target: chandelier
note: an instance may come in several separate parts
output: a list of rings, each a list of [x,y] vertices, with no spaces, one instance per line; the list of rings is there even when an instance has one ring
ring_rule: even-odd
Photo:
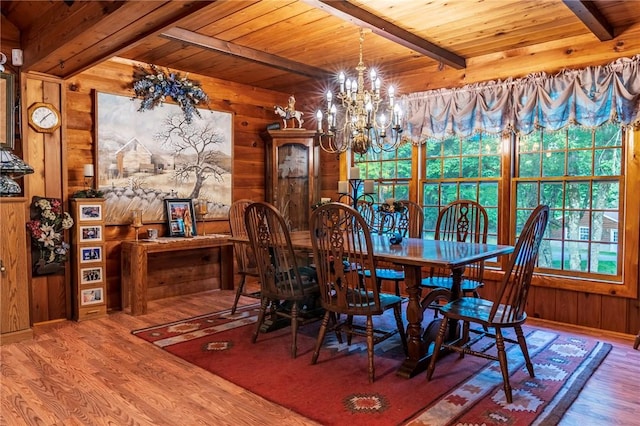
[[[356,68],[357,78],[349,78],[344,72],[340,72],[338,77],[340,89],[336,97],[341,109],[334,102],[333,94],[330,89],[326,94],[326,107],[325,111],[318,110],[316,114],[317,124],[317,131],[320,147],[327,152],[339,154],[348,150],[361,155],[367,153],[370,149],[375,152],[395,150],[401,141],[400,136],[403,130],[400,124],[402,119],[402,110],[395,100],[395,90],[393,86],[389,86],[387,90],[387,99],[383,99],[381,92],[382,82],[375,69],[371,69],[369,73],[369,90],[365,85],[364,75],[366,68],[363,61],[363,49],[364,33],[361,27],[359,41],[359,62]]]

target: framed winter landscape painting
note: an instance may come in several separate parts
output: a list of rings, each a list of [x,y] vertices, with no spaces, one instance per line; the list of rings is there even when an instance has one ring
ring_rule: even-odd
[[[140,100],[125,96],[96,92],[94,98],[96,109],[97,188],[104,193],[105,203],[104,219],[106,224],[128,224],[131,220],[131,210],[142,209],[142,223],[166,223],[165,199],[182,198],[207,202],[208,212],[205,219],[227,219],[232,199],[232,150],[233,146],[232,113],[199,108],[201,118],[194,114],[191,123],[187,123],[180,106],[167,102],[151,110],[139,111]]]

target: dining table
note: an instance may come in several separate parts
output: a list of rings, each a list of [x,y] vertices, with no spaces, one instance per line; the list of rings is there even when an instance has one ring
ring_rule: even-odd
[[[430,346],[424,337],[423,318],[424,308],[421,297],[422,269],[431,267],[450,269],[452,278],[451,300],[460,298],[460,288],[465,268],[469,264],[513,253],[514,247],[507,245],[485,244],[433,240],[417,238],[403,238],[399,244],[392,244],[388,235],[371,234],[373,255],[376,261],[388,262],[404,268],[405,282],[408,299],[406,309],[408,354],[396,374],[402,377],[410,378],[426,370],[431,356]],[[292,246],[296,249],[312,251],[311,235],[309,231],[293,231],[291,235]],[[456,321],[449,323],[448,344],[459,338],[459,328]]]

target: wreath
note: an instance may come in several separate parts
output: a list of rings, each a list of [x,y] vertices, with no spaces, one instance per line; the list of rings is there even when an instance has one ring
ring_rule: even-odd
[[[167,97],[171,97],[181,108],[185,116],[187,123],[190,123],[194,114],[201,118],[201,115],[196,106],[200,103],[208,103],[209,98],[201,87],[200,83],[189,79],[176,72],[164,71],[155,65],[150,65],[148,69],[142,66],[135,66],[133,74],[133,87],[135,95],[132,99],[141,98],[142,101],[138,111],[151,110],[164,103]]]

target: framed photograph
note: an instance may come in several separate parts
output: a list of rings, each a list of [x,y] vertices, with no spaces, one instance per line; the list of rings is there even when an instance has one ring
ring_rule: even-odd
[[[89,305],[102,303],[104,302],[103,293],[103,288],[92,288],[90,289],[85,289],[81,291],[81,305]]]
[[[80,221],[102,221],[102,208],[101,204],[80,204],[79,209],[78,216]]]
[[[98,246],[93,247],[80,247],[80,263],[84,263],[101,262],[103,259],[102,247]]]
[[[178,236],[187,237],[196,235],[196,217],[193,202],[191,199],[165,199],[165,207],[167,219],[167,226],[169,230],[169,236]]]
[[[118,95],[94,91],[94,104],[96,108],[95,145],[96,169],[95,173],[96,187],[103,193],[106,200],[103,214],[106,225],[130,224],[128,212],[137,208],[143,211],[142,221],[146,224],[166,222],[164,198],[191,198],[206,201],[208,208],[203,220],[227,220],[232,198],[233,118],[230,112],[209,110],[205,107],[198,109],[200,117],[194,114],[192,123],[186,123],[181,108],[168,99],[162,106],[150,110],[138,111],[141,100],[132,100],[130,94]]]
[[[80,271],[81,284],[88,284],[102,282],[103,280],[103,267],[93,267],[91,268],[81,268]]]
[[[79,229],[80,238],[80,242],[98,241],[102,241],[102,226],[80,226]]]
[[[15,121],[15,114],[14,75],[2,72],[0,72],[0,148],[13,149],[14,145],[15,129],[14,131]]]

